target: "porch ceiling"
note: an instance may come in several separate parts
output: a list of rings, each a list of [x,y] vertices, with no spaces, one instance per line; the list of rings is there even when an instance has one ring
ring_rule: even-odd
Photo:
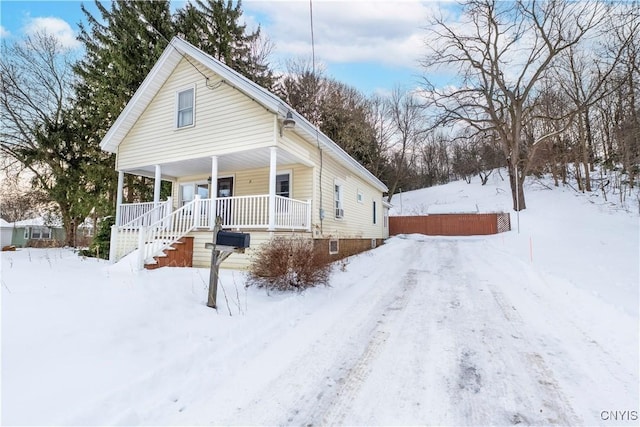
[[[219,175],[236,171],[269,167],[270,161],[270,151],[268,147],[249,151],[220,155],[218,157],[218,171]],[[170,180],[185,176],[210,174],[211,170],[211,157],[204,157],[202,158],[185,160],[160,164],[163,179]],[[299,163],[305,164],[311,167],[311,163],[302,160],[298,157],[282,149],[278,149],[277,154],[277,165],[285,165]],[[127,170],[124,172],[150,177],[154,177],[155,171],[155,165],[151,165],[131,170]]]

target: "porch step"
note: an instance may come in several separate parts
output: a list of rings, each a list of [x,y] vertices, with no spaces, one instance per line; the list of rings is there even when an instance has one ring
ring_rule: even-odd
[[[193,237],[183,237],[168,248],[163,251],[163,255],[153,257],[157,263],[145,264],[145,269],[155,269],[163,267],[192,267],[193,263]]]

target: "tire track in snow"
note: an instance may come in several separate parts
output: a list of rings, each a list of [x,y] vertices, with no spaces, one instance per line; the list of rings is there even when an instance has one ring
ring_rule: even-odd
[[[499,309],[500,314],[505,318],[508,330],[502,331],[509,333],[513,339],[520,342],[513,347],[520,353],[516,353],[517,361],[535,382],[533,383],[542,407],[537,415],[543,419],[532,419],[531,414],[527,417],[518,412],[512,415],[509,420],[513,424],[518,424],[522,422],[562,425],[572,425],[582,420],[577,415],[560,385],[541,352],[537,351],[537,344],[530,340],[527,325],[514,305],[506,299],[505,295],[499,290],[497,284],[485,282],[495,303]],[[491,264],[491,268],[498,268],[497,275],[509,277],[510,273],[500,265]],[[478,256],[472,253],[473,262],[479,262],[486,265],[490,265],[486,258]],[[518,263],[518,269],[522,271],[522,277],[528,277],[526,268]],[[516,279],[521,275],[511,278]],[[517,279],[513,283],[518,283]]]
[[[321,425],[340,425],[344,424],[344,418],[347,416],[352,404],[365,380],[370,372],[372,363],[381,350],[382,346],[386,343],[389,333],[384,323],[378,322],[376,329],[363,354],[349,371],[339,389],[323,415]],[[386,308],[385,312],[391,315],[393,311],[401,311],[408,305],[409,297],[413,292],[417,283],[416,275],[417,271],[413,269],[406,274],[403,280],[404,286],[400,295]],[[393,321],[393,318],[387,317],[387,321]]]
[[[387,326],[406,305],[415,286],[415,280],[411,279],[412,272],[399,277],[396,271],[381,264],[375,271],[371,271],[370,277],[377,277],[368,286],[365,294],[353,301],[344,312],[332,314],[332,319],[314,341],[310,340],[286,368],[278,371],[241,400],[224,398],[236,409],[216,417],[216,424],[226,424],[242,418],[244,424],[294,425],[314,425],[325,424],[325,419],[342,419],[349,408],[349,402],[358,394],[359,388],[369,374],[371,364],[385,346],[389,331]],[[407,243],[411,250],[406,263],[408,267],[420,264],[421,251],[416,249],[413,244]],[[246,371],[251,371],[256,368],[252,366],[246,369],[241,382],[245,382]],[[289,342],[285,335],[283,344]],[[280,343],[273,343],[272,347],[277,347]]]

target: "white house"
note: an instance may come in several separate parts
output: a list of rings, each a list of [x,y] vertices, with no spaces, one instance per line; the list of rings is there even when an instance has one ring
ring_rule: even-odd
[[[221,216],[224,229],[239,230],[251,233],[251,249],[277,235],[299,234],[317,241],[317,246],[339,253],[378,244],[388,236],[388,206],[383,198],[386,186],[307,120],[276,96],[180,38],[174,38],[101,142],[102,149],[116,154],[116,168],[119,173],[116,223],[112,232],[111,260],[115,261],[141,246],[140,262],[152,262],[152,257],[181,237],[193,237],[193,266],[209,266],[211,252],[203,246],[212,240],[212,230],[217,216]],[[155,177],[154,201],[130,204],[122,203],[124,173]],[[244,255],[234,253],[225,264],[234,267],[246,267],[251,250]],[[160,200],[160,180],[172,182],[172,196],[167,200]]]

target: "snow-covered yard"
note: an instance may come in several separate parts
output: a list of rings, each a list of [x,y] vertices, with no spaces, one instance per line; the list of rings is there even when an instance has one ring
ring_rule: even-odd
[[[414,235],[394,237],[376,250],[354,257],[334,269],[330,286],[312,289],[300,294],[270,294],[254,288],[244,289],[242,272],[223,270],[218,312],[205,307],[209,270],[168,268],[133,273],[127,266],[82,259],[67,250],[23,250],[2,255],[2,423],[7,425],[108,424],[131,425],[256,425],[485,425],[490,424],[637,425],[639,406],[639,275],[638,216],[608,208],[570,190],[550,190],[532,185],[527,193],[529,208],[521,214],[521,231],[486,237],[448,238]],[[418,210],[431,204],[472,203],[490,210],[509,201],[505,183],[493,179],[488,186],[460,183],[403,194],[403,210]]]

